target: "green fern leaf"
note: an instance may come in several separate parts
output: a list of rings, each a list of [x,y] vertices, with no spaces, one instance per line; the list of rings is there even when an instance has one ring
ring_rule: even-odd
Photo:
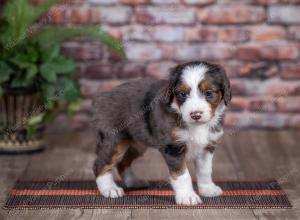
[[[90,38],[95,40],[99,40],[109,47],[122,54],[125,56],[124,48],[123,47],[121,43],[109,34],[103,31],[99,28],[94,26],[82,26],[78,27],[46,27],[34,36],[33,35],[33,39],[37,40],[40,44],[46,47],[51,47],[54,45],[62,43],[64,41],[80,37]]]

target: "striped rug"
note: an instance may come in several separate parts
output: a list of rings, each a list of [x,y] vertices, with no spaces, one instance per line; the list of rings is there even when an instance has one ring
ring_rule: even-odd
[[[30,209],[53,208],[171,208],[175,209],[184,208],[278,208],[292,208],[285,192],[281,188],[276,180],[240,181],[217,181],[216,184],[220,186],[225,192],[222,196],[210,198],[201,196],[203,203],[198,205],[190,206],[175,205],[174,193],[168,183],[154,181],[150,182],[150,186],[146,188],[132,189],[125,189],[126,196],[114,199],[108,198],[104,198],[98,191],[94,180],[68,180],[34,179],[23,179],[17,181],[14,187],[9,194],[5,207],[11,209]]]

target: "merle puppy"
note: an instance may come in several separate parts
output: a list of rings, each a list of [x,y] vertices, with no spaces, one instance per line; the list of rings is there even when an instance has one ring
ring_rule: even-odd
[[[146,183],[135,175],[130,167],[133,160],[142,155],[148,147],[153,147],[160,151],[169,169],[171,184],[176,194],[175,198],[177,204],[191,205],[201,203],[201,199],[193,189],[191,177],[186,165],[187,161],[194,161],[196,165],[196,176],[199,194],[205,196],[218,196],[222,194],[222,189],[213,183],[212,176],[212,160],[217,140],[223,135],[222,120],[226,106],[231,99],[230,83],[223,68],[219,65],[198,61],[178,65],[171,70],[169,80],[158,80],[146,78],[125,83],[109,91],[100,94],[93,99],[93,123],[97,132],[97,158],[94,165],[94,171],[98,188],[102,195],[106,197],[116,198],[124,195],[123,189],[116,184],[111,170],[116,166],[127,187],[138,187]]]

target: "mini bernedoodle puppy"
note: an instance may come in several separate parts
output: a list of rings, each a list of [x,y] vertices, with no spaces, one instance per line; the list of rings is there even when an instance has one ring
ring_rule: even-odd
[[[223,68],[219,65],[198,61],[178,65],[172,69],[168,80],[158,80],[147,78],[128,82],[100,94],[93,99],[93,123],[97,133],[97,158],[94,165],[94,171],[98,188],[103,196],[113,198],[124,196],[124,190],[115,183],[112,170],[115,166],[127,187],[139,187],[146,183],[135,176],[130,166],[135,159],[143,154],[148,146],[158,149],[162,155],[169,169],[170,177],[170,182],[175,192],[175,199],[177,204],[190,205],[201,203],[201,199],[193,189],[191,177],[186,164],[188,160],[196,163],[196,176],[199,195],[209,197],[222,195],[222,189],[212,181],[212,160],[217,141],[223,135],[222,123],[225,107],[231,99],[230,83]]]

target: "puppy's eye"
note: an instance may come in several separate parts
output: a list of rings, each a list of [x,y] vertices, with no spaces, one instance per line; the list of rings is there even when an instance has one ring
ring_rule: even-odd
[[[213,92],[208,90],[209,91],[205,91],[204,95],[208,98],[212,98],[213,96]]]
[[[178,95],[179,97],[185,99],[187,96],[187,94],[183,92],[179,92]]]

